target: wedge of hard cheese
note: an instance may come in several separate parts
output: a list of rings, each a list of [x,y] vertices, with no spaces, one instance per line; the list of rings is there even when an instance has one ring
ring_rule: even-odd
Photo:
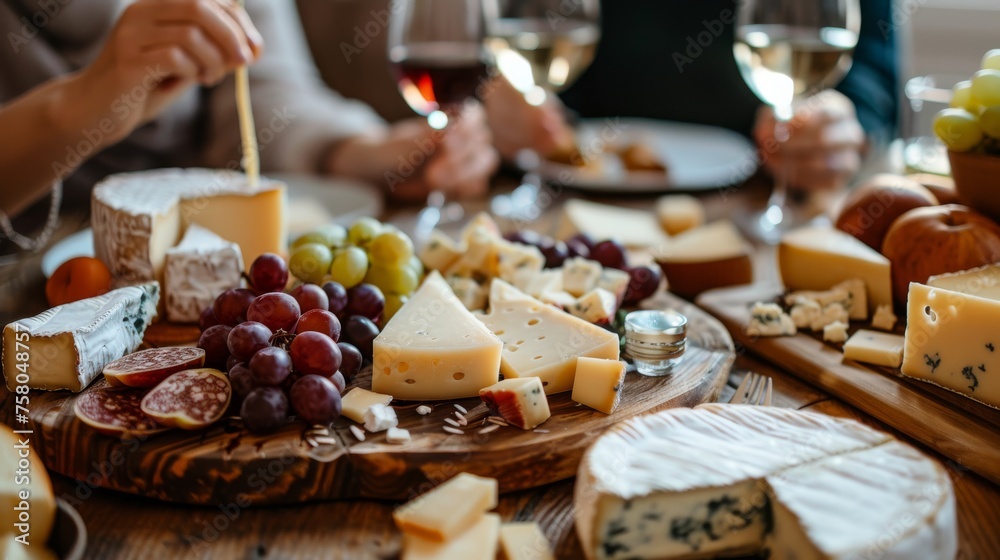
[[[457,297],[438,272],[432,271],[409,301],[388,323],[373,343],[373,357],[372,390],[402,400],[439,400],[478,396],[480,390],[498,382],[503,343],[473,315]]]
[[[732,223],[727,220],[721,220],[705,226],[686,231],[657,248],[655,258],[666,276],[670,291],[685,297],[693,297],[706,290],[727,286],[752,283],[753,275],[750,247]]]

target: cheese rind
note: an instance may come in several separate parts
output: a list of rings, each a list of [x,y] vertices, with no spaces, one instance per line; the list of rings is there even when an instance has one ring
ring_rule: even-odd
[[[532,429],[545,422],[551,415],[547,398],[544,392],[541,380],[535,377],[505,379],[491,386],[480,390],[480,397],[492,412],[499,415],[511,425],[526,430]]]
[[[92,196],[92,220],[96,256],[106,264],[117,281],[125,284],[161,280],[167,251],[181,240],[182,233],[190,224],[198,224],[239,245],[244,258],[249,263],[265,252],[285,253],[287,240],[286,194],[284,183],[263,179],[256,188],[250,187],[243,174],[229,171],[196,168],[184,169],[173,168],[111,175],[95,186]]]
[[[372,390],[404,400],[440,400],[478,396],[479,390],[497,382],[499,378],[503,343],[473,315],[456,296],[440,274],[433,271],[405,305],[393,317],[374,340]]]
[[[485,513],[475,523],[464,532],[448,541],[440,542],[425,538],[418,535],[404,532],[403,539],[403,548],[400,560],[496,560],[501,521],[499,514]]]
[[[550,544],[537,522],[504,523],[500,528],[499,543],[503,560],[555,560]]]
[[[941,288],[935,288],[917,283],[910,283],[907,305],[907,323],[901,371],[904,375],[940,386],[993,407],[1000,407],[1000,339],[997,335],[997,325],[1000,320],[1000,301],[976,297]]]
[[[576,527],[585,555],[592,560],[657,559],[693,559],[750,555],[769,550],[771,558],[842,559],[860,557],[875,549],[884,560],[934,560],[953,557],[957,549],[954,498],[948,475],[940,465],[909,446],[856,422],[822,415],[772,407],[710,404],[690,409],[679,408],[629,419],[605,433],[586,453],[581,463],[575,487]],[[892,539],[883,538],[892,527]],[[905,516],[905,527],[896,527]]]
[[[92,382],[107,364],[139,348],[146,329],[156,316],[156,309],[160,296],[159,283],[154,283],[120,288],[103,295],[52,308],[36,316],[13,322],[5,327],[3,337],[3,363],[7,386],[12,389],[19,384],[17,375],[28,376],[27,385],[33,389],[81,391]]]
[[[904,340],[903,336],[882,332],[860,329],[853,334],[844,344],[844,358],[874,365],[896,368],[902,363],[903,358]]]
[[[752,283],[753,271],[750,247],[733,223],[727,220],[720,220],[710,224],[686,231],[656,248],[654,256],[666,276],[670,291],[686,297],[692,297],[704,291],[720,287]]]
[[[431,541],[443,542],[454,539],[478,522],[486,512],[495,508],[498,502],[498,483],[496,479],[482,477],[466,473],[460,473],[432,490],[398,507],[393,513],[393,521],[405,533],[418,536]]]
[[[869,314],[879,305],[892,305],[892,292],[889,260],[854,237],[837,229],[820,227],[806,227],[784,234],[778,246],[778,264],[782,280],[788,290],[827,290],[844,281],[858,279],[863,281],[867,289]]]
[[[394,398],[390,395],[377,393],[363,389],[359,387],[355,387],[343,396],[342,401],[342,415],[360,424],[365,423],[365,415],[369,408],[376,405],[388,405]]]
[[[927,286],[938,287],[974,296],[995,300],[1000,300],[1000,264],[992,264],[963,271],[932,276],[927,280]]]
[[[623,361],[582,357],[577,360],[576,374],[571,399],[605,414],[612,414],[619,404],[624,384],[626,369],[626,365]]]
[[[577,358],[582,356],[617,360],[619,356],[619,339],[618,335],[568,314],[522,293],[523,296],[496,302],[491,301],[489,314],[480,318],[486,326],[502,340],[504,345],[500,367],[505,378],[540,377],[546,393],[551,394],[572,390]],[[518,291],[509,285],[502,289],[510,293]]]
[[[242,255],[238,245],[223,239],[206,228],[193,223],[187,230],[181,242],[166,252],[165,259],[164,284],[165,307],[167,319],[173,322],[188,323],[197,322],[202,311],[213,303],[222,292],[240,286],[244,269]]]

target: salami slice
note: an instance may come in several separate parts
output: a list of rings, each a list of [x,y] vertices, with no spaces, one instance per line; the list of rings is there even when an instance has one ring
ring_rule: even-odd
[[[110,386],[123,386],[147,388],[153,387],[174,373],[185,370],[203,366],[205,359],[205,351],[199,348],[191,347],[164,347],[144,350],[127,355],[108,364],[102,371]]]
[[[220,419],[226,411],[230,401],[232,392],[231,385],[226,375],[219,370],[208,368],[186,370],[176,373],[165,379],[155,387],[142,399],[141,410],[162,424],[187,430],[199,429],[210,425]]]
[[[91,387],[77,397],[74,403],[74,412],[80,420],[100,433],[113,436],[131,435],[135,436],[150,435],[166,431],[167,427],[160,424],[141,410],[141,402],[147,391],[139,389],[120,389],[104,387]]]

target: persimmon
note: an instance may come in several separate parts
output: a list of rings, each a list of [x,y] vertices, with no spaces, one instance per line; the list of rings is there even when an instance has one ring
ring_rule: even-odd
[[[46,296],[50,306],[61,305],[104,294],[111,290],[112,284],[112,276],[106,265],[97,258],[89,257],[76,257],[65,262],[59,266],[46,283]]]

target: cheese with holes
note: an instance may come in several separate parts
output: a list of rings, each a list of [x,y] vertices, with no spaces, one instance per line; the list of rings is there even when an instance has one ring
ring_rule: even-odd
[[[875,328],[890,332],[894,330],[897,318],[893,311],[892,307],[887,305],[881,305],[876,310],[872,318],[872,327]]]
[[[995,300],[1000,300],[1000,263],[962,271],[932,276],[927,280],[927,286],[938,287],[974,296]]]
[[[537,522],[504,523],[500,528],[499,544],[503,560],[555,560],[550,544]]]
[[[490,313],[479,318],[504,344],[500,368],[505,378],[540,377],[546,393],[551,394],[572,390],[577,358],[583,356],[618,360],[619,354],[619,339],[618,335],[568,314],[524,294],[523,297],[490,303]],[[511,286],[508,291],[517,289]]]
[[[572,304],[565,308],[567,312],[579,318],[591,323],[602,326],[611,324],[614,320],[618,307],[618,298],[610,292],[601,288],[596,288],[576,299]]]
[[[551,415],[547,399],[540,379],[536,377],[506,379],[479,391],[480,397],[492,413],[499,415],[511,425],[526,430],[533,429],[547,420]]]
[[[92,196],[92,221],[96,256],[106,264],[118,282],[133,283],[162,279],[167,250],[177,244],[188,225],[197,224],[238,245],[247,263],[266,252],[282,254],[286,252],[287,228],[285,184],[263,178],[257,188],[248,187],[244,174],[221,170],[192,168],[188,169],[160,169],[142,172],[112,175],[103,180],[94,188]]]
[[[486,512],[496,508],[498,501],[498,483],[496,479],[482,477],[466,473],[460,473],[432,490],[396,508],[393,513],[393,519],[398,528],[408,535],[415,535],[431,541],[442,542],[453,540],[480,521]]]
[[[907,322],[903,358],[901,370],[904,375],[940,386],[993,407],[1000,407],[1000,337],[997,326],[1000,321],[1000,301],[985,299],[941,288],[936,288],[911,282],[907,302]]]
[[[50,479],[36,447],[30,447],[34,435],[14,434],[10,427],[0,424],[0,445],[4,451],[0,456],[0,524],[0,542],[27,533],[28,546],[18,543],[14,545],[24,549],[44,549],[54,526],[57,507]],[[23,513],[28,516],[26,523],[18,518]],[[24,461],[24,465],[19,465],[19,461]],[[0,553],[4,549],[0,543]],[[24,440],[28,446],[23,445]]]
[[[853,334],[844,344],[844,358],[868,364],[896,368],[901,365],[903,357],[904,337],[899,335],[882,332],[860,329]]]
[[[459,299],[436,270],[428,275],[423,284],[385,326],[373,343],[372,390],[403,400],[440,400],[478,396],[479,390],[498,382],[503,343],[473,315]]]
[[[955,557],[957,547],[955,500],[948,474],[939,464],[908,445],[854,421],[776,407],[710,404],[692,408],[679,408],[629,419],[603,434],[582,458],[575,486],[576,527],[584,553],[591,560],[660,559],[690,560],[750,555],[781,559],[843,560],[876,557],[882,560],[938,560]]]
[[[596,241],[614,239],[629,247],[648,247],[657,245],[666,241],[668,237],[661,228],[654,214],[647,210],[640,210],[602,204],[576,199],[566,201],[556,238],[566,240],[579,233],[586,234]]]
[[[743,239],[735,225],[727,220],[721,220],[684,232],[659,247],[653,255],[665,274],[670,291],[686,297],[693,297],[704,291],[725,286],[746,284],[753,281],[753,272],[750,245]]]
[[[889,260],[885,257],[852,236],[834,228],[818,227],[808,227],[789,232],[782,237],[777,250],[779,271],[785,287],[790,290],[827,290],[847,280],[860,279],[866,286],[869,313],[874,312],[878,305],[889,305],[893,303]]]
[[[582,357],[577,360],[576,374],[572,392],[572,400],[606,414],[611,414],[618,407],[623,389],[626,371],[626,366],[623,361]]]
[[[492,513],[486,513],[474,524],[464,532],[450,540],[443,542],[439,542],[409,533],[403,533],[403,547],[400,560],[496,560],[501,523],[500,515]]]
[[[355,387],[343,396],[342,401],[342,416],[346,417],[360,424],[365,423],[365,417],[368,410],[373,406],[380,405],[385,406],[391,402],[393,397],[389,395],[377,393],[363,389],[359,387]]]
[[[662,228],[670,235],[677,235],[685,231],[699,227],[704,224],[706,216],[704,205],[698,198],[688,195],[667,195],[659,198],[656,203],[656,214]]]
[[[106,365],[136,350],[141,343],[146,329],[156,316],[156,310],[160,296],[159,284],[153,283],[120,288],[103,295],[55,307],[35,316],[10,323],[5,327],[3,335],[3,369],[9,389],[24,384],[34,389],[82,391],[98,376]],[[28,379],[19,379],[19,375]]]
[[[184,323],[198,322],[202,310],[211,305],[223,291],[241,286],[244,265],[239,246],[220,237],[210,230],[193,223],[186,231],[182,240],[177,246],[167,250],[165,259],[164,290],[166,316],[169,321]]]
[[[563,276],[562,279],[562,290],[578,298],[596,287],[603,271],[602,265],[596,261],[586,259],[579,257],[573,257],[565,260],[562,267]]]

